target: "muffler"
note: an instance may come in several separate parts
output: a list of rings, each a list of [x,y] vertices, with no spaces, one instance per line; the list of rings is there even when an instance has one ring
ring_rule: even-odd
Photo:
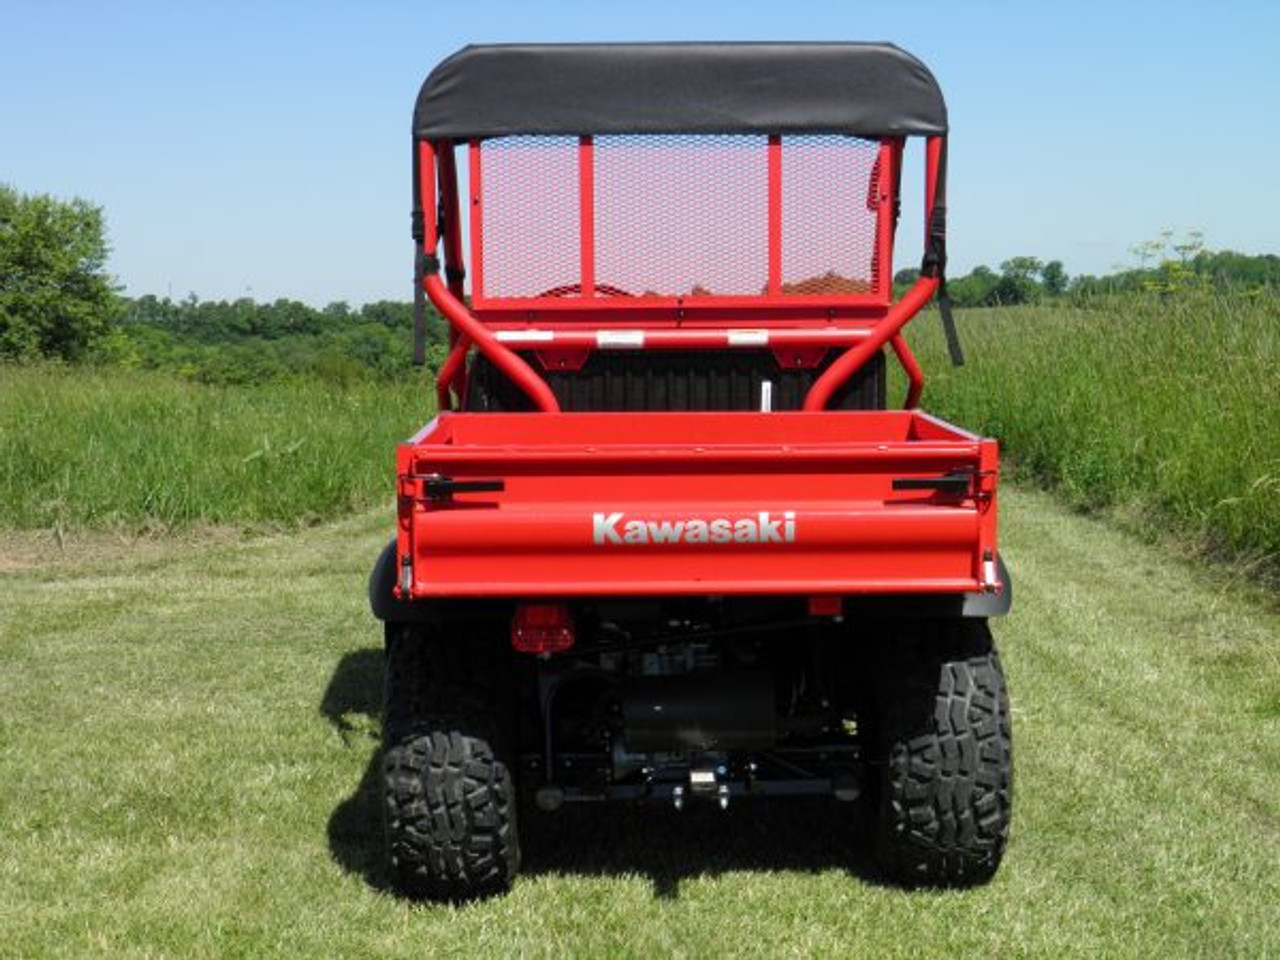
[[[777,739],[775,694],[773,676],[761,671],[715,672],[638,679],[624,686],[620,707],[623,726],[622,737],[626,751],[634,753],[667,752],[706,752],[763,749],[773,746]]]

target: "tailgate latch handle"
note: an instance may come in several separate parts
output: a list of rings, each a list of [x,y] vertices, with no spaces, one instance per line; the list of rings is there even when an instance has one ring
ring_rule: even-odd
[[[459,480],[435,474],[422,477],[423,483],[423,490],[427,498],[433,500],[449,499],[457,493],[501,492],[505,490],[505,480],[498,479]]]
[[[926,477],[896,478],[892,480],[892,490],[931,490],[953,494],[962,494],[970,492],[974,476],[973,472],[959,471],[936,477]]]

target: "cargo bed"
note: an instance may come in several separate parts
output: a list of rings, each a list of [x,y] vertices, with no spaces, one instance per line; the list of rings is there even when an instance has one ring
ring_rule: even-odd
[[[570,414],[444,413],[398,450],[400,567],[396,590],[400,599],[725,594],[785,595],[934,594],[989,592],[999,589],[995,550],[997,445],[917,410],[837,412]]]

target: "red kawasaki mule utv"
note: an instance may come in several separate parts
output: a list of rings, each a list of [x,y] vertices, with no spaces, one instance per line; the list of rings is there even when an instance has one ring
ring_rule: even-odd
[[[505,889],[519,869],[518,797],[551,812],[586,801],[735,804],[759,797],[829,796],[860,817],[885,873],[906,885],[968,885],[991,878],[1005,849],[1011,806],[1010,722],[1006,688],[986,621],[1009,610],[1011,587],[996,542],[997,445],[921,412],[922,373],[900,332],[944,284],[946,109],[933,75],[916,59],[887,44],[761,44],[470,46],[438,65],[421,88],[412,124],[419,317],[426,297],[449,322],[451,349],[436,381],[439,415],[398,449],[398,531],[371,576],[372,612],[386,624],[385,849],[396,887],[411,894],[454,899]],[[925,252],[918,282],[895,302],[892,268],[903,154],[909,137],[925,140]],[[887,356],[902,366],[909,389],[902,410],[886,405]]]

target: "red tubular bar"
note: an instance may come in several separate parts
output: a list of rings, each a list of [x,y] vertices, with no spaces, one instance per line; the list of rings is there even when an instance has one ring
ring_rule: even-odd
[[[877,247],[875,257],[876,268],[875,272],[876,292],[888,301],[892,301],[894,230],[893,216],[894,196],[894,184],[896,180],[896,167],[901,152],[895,149],[891,141],[886,140],[881,143],[879,157],[874,168],[878,175],[872,178],[870,189],[874,191],[874,198],[877,209]]]
[[[512,319],[523,321],[535,318],[564,319],[574,324],[590,322],[619,323],[619,317],[638,318],[638,322],[712,323],[718,325],[765,321],[775,326],[794,325],[808,328],[836,319],[879,319],[892,301],[872,294],[846,297],[790,295],[771,296],[656,296],[647,294],[604,297],[598,295],[592,300],[576,297],[483,298],[476,295],[473,287],[472,301],[477,314],[487,321]]]
[[[463,275],[464,267],[460,228],[456,162],[453,147],[447,147],[438,155],[440,192],[440,199],[443,206],[445,226],[442,238],[446,266],[453,268],[451,273],[447,275],[447,284],[451,292],[460,299],[464,296]]]
[[[767,293],[773,298],[782,294],[781,274],[782,218],[781,202],[782,190],[782,156],[781,137],[777,135],[768,137],[767,154],[767,188],[768,192],[767,209],[768,228],[767,233],[768,252]]]
[[[596,292],[595,269],[595,224],[594,193],[595,167],[593,138],[588,136],[579,137],[579,191],[580,295],[585,298],[594,298]]]
[[[470,196],[468,205],[469,209],[472,253],[472,262],[471,291],[473,304],[479,301],[484,297],[484,260],[482,214],[480,202],[482,191],[482,173],[479,141],[472,140],[468,143],[469,183]]]
[[[442,239],[445,257],[447,286],[452,294],[461,301],[464,296],[464,278],[465,265],[463,256],[455,153],[453,147],[447,146],[438,154],[440,195],[446,221]],[[438,410],[448,410],[454,406],[450,398],[450,391],[461,401],[466,389],[466,359],[470,346],[470,340],[450,325],[449,332],[450,354],[438,373],[436,386]]]
[[[902,299],[892,307],[884,319],[873,327],[866,338],[835,360],[810,388],[803,405],[803,410],[812,412],[824,410],[835,391],[876,353],[897,335],[905,324],[913,318],[933,296],[941,282],[935,277],[921,277]]]
[[[889,342],[897,357],[908,379],[909,385],[908,393],[904,405],[904,409],[918,409],[923,387],[923,373],[912,352],[902,336],[898,334],[891,338]]]
[[[930,240],[930,229],[939,186],[938,174],[945,142],[943,137],[930,137],[926,139],[925,210],[925,230],[924,243],[927,250]]]
[[[465,371],[465,363],[470,347],[470,340],[464,335],[458,334],[445,361],[439,369],[436,381],[437,407],[439,411],[455,409],[451,396],[451,388],[455,388],[460,401],[465,389],[465,383],[462,378]]]
[[[935,294],[942,280],[938,276],[921,276],[907,293],[871,331],[867,338],[841,356],[815,381],[805,398],[803,409],[811,412],[825,409],[835,391],[864,365],[871,357],[899,334],[903,326],[915,316]],[[927,138],[926,147],[925,245],[927,250],[930,242],[929,232],[940,187],[939,176],[945,140],[937,136]],[[914,389],[914,379],[908,368],[908,375]],[[895,346],[900,361],[904,354]]]
[[[424,286],[428,297],[441,313],[493,363],[495,367],[510,379],[530,398],[537,409],[544,412],[559,412],[560,408],[549,386],[524,360],[503,345],[488,328],[475,317],[460,299],[445,284],[437,273],[430,273],[425,276]],[[439,226],[436,214],[436,152],[433,144],[423,140],[419,145],[419,191],[425,222],[424,251],[432,256],[439,242]]]
[[[524,328],[499,328],[494,335],[507,346],[517,344],[526,349],[619,349],[690,350],[783,347],[839,347],[857,344],[870,334],[872,327],[833,329],[752,329],[676,328],[666,329],[610,327],[572,330],[561,327],[550,329],[532,326]]]
[[[519,389],[527,395],[540,412],[560,413],[559,405],[546,381],[540,376],[520,357],[501,343],[490,330],[477,320],[462,302],[452,295],[437,274],[426,276],[425,289],[432,303],[492,362],[497,369],[515,383]]]

